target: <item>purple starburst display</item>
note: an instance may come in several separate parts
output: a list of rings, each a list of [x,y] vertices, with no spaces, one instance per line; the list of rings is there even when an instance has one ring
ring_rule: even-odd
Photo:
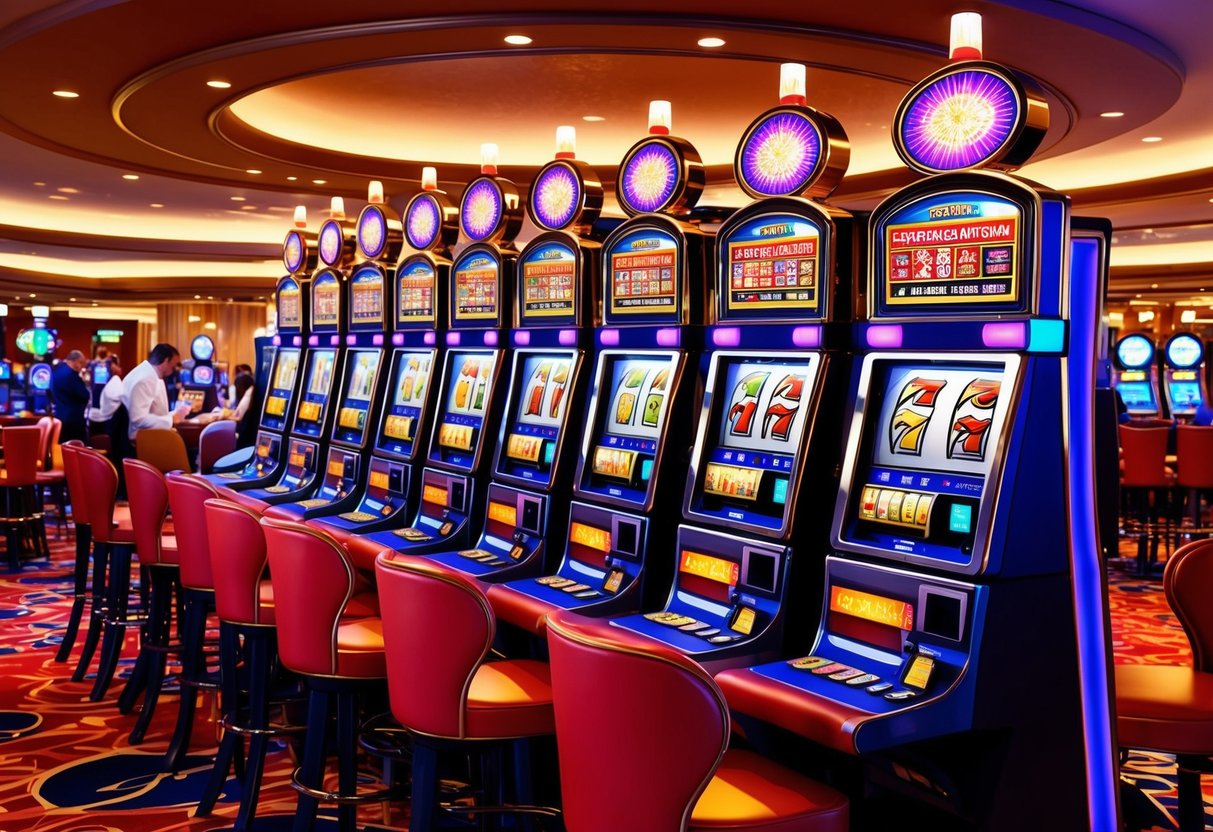
[[[821,139],[811,120],[802,113],[785,111],[774,114],[758,123],[747,137],[741,150],[739,169],[745,184],[755,192],[768,196],[798,194],[810,183],[819,163],[821,151]]]
[[[414,248],[420,250],[428,249],[434,242],[438,236],[440,225],[440,212],[435,200],[431,197],[423,195],[413,201],[409,208],[405,223],[409,244]]]
[[[298,271],[302,268],[304,261],[304,247],[301,235],[297,231],[292,231],[287,234],[284,246],[284,264],[289,272],[294,272]]]
[[[370,258],[375,258],[382,252],[386,244],[386,223],[384,214],[378,210],[366,210],[362,214],[358,231],[360,245],[364,253]]]
[[[539,176],[534,184],[531,200],[532,209],[540,224],[549,229],[560,229],[571,223],[575,216],[581,200],[581,187],[577,176],[565,165],[551,165]]]
[[[905,109],[900,126],[904,148],[913,161],[925,168],[936,171],[961,170],[978,166],[992,159],[1005,144],[1019,121],[1020,107],[1017,92],[1006,79],[983,69],[969,69],[946,75],[925,86]]]
[[[628,205],[638,213],[658,211],[671,200],[678,183],[681,168],[674,152],[666,144],[654,142],[643,146],[628,159],[623,172],[621,194]]]
[[[464,230],[468,237],[477,242],[486,239],[498,227],[502,214],[502,196],[495,183],[490,178],[482,178],[472,183],[464,195],[461,207],[461,220]]]
[[[326,265],[334,265],[339,258],[342,246],[342,234],[339,224],[332,220],[328,220],[322,226],[319,239],[319,253],[322,260]]]

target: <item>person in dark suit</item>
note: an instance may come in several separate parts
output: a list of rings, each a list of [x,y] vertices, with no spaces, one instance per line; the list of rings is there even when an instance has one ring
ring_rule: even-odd
[[[75,439],[87,442],[87,429],[86,414],[91,401],[89,390],[79,375],[86,363],[86,357],[79,350],[73,350],[61,361],[55,365],[52,371],[51,394],[54,404],[54,414],[62,423],[59,440],[61,444]]]

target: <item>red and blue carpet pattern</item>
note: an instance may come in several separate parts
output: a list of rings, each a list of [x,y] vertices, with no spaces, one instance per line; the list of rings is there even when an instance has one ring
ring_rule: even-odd
[[[79,683],[68,681],[73,665],[52,662],[71,603],[71,543],[52,540],[50,562],[28,562],[21,574],[0,573],[0,832],[198,832],[232,827],[239,798],[239,783],[232,778],[212,817],[195,819],[191,813],[206,780],[216,744],[209,698],[199,708],[189,762],[177,776],[159,771],[176,714],[176,685],[169,683],[143,745],[132,748],[127,740],[135,715],[119,715],[115,703],[122,684],[119,678],[101,703],[88,702],[92,679]],[[1159,581],[1126,580],[1114,574],[1109,591],[1116,662],[1182,664],[1191,660],[1186,638],[1167,607]],[[1172,817],[1176,803],[1174,759],[1162,754],[1132,752],[1124,773],[1161,819]],[[296,801],[288,779],[294,764],[284,746],[270,753],[261,793],[256,828],[265,832],[288,828]],[[127,642],[121,672],[129,672],[136,646],[133,632]],[[366,822],[384,822],[376,806],[364,808]],[[398,806],[388,825],[399,827],[405,822]],[[1206,785],[1206,812],[1213,810],[1213,798]],[[317,830],[334,829],[334,823],[321,821]]]

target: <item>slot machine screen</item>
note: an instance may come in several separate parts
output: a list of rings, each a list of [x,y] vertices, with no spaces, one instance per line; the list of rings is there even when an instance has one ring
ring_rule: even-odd
[[[197,385],[204,386],[210,385],[215,383],[215,375],[213,367],[206,365],[198,365],[193,368],[193,383]]]
[[[350,279],[350,323],[353,328],[367,327],[382,324],[384,320],[384,286],[385,276],[378,267],[370,265],[355,272]]]
[[[641,503],[646,497],[677,378],[678,354],[655,354],[645,357],[606,352],[602,354],[593,408],[593,428],[590,434],[581,476],[581,490]]]
[[[1170,397],[1174,410],[1194,410],[1202,404],[1202,398],[1199,383],[1195,381],[1171,381],[1170,386]]]
[[[431,461],[448,463],[466,469],[473,468],[483,441],[483,429],[492,394],[496,368],[497,353],[491,350],[451,350],[446,353],[446,362],[439,418],[435,424],[435,433],[430,449]]]
[[[303,394],[296,410],[296,425],[310,426],[313,432],[318,432],[331,391],[336,360],[336,350],[312,350],[309,354],[310,363]]]
[[[1129,413],[1155,413],[1158,409],[1153,386],[1149,381],[1122,381],[1116,387]]]
[[[964,566],[972,562],[987,482],[995,462],[1008,418],[1015,373],[1004,363],[955,363],[882,360],[872,363],[859,460],[850,487],[846,540],[891,552],[928,557]]]
[[[433,351],[399,351],[396,355],[395,373],[391,382],[390,403],[384,415],[377,447],[390,453],[411,457],[424,414],[433,366]]]
[[[92,375],[92,383],[95,385],[105,385],[108,381],[110,376],[110,372],[108,364],[104,362],[98,362],[93,366]]]
[[[300,350],[296,348],[279,348],[275,354],[269,393],[265,399],[262,412],[261,427],[273,430],[281,430],[285,427],[287,409],[294,392],[294,387],[299,366]]]
[[[361,444],[366,434],[370,403],[376,388],[382,351],[376,349],[350,351],[346,362],[348,380],[332,436],[336,440]]]
[[[496,258],[485,252],[475,250],[463,256],[454,267],[454,285],[452,303],[452,323],[475,321],[480,322],[496,320],[500,313],[500,300],[499,296],[501,264]]]
[[[512,406],[503,447],[498,455],[498,472],[504,475],[521,477],[540,483],[548,482],[565,421],[568,402],[575,379],[575,353],[569,352],[517,353],[514,378],[521,382],[521,387],[512,392]]]
[[[790,356],[716,353],[714,357],[709,382],[709,410],[702,426],[694,457],[697,466],[695,487],[688,496],[690,512],[729,522],[747,523],[766,529],[782,529],[788,513],[789,493],[797,477],[804,450],[804,435],[812,405],[819,359],[816,354],[794,354]]]

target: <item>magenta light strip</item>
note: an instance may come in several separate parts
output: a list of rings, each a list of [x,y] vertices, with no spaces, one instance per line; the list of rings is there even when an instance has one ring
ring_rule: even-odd
[[[576,344],[577,340],[577,331],[572,329],[563,329],[559,331],[558,340],[562,346],[572,346]]]
[[[392,344],[395,346],[403,346],[404,342],[404,333],[393,333],[392,338]],[[427,333],[427,335],[432,335],[431,333]],[[428,343],[432,343],[432,339],[431,341]]]
[[[726,327],[713,330],[712,336],[713,344],[718,347],[736,347],[740,345],[741,339],[741,332],[739,328],[735,327]]]
[[[601,330],[599,338],[601,344],[605,346],[617,346],[620,341],[620,333],[618,329],[607,329]]]
[[[435,345],[437,340],[437,333],[430,331],[423,334],[423,343],[431,346]],[[401,333],[400,337],[401,341],[399,342],[403,343],[403,336]]]
[[[793,344],[798,347],[807,348],[817,348],[821,346],[822,342],[822,330],[820,326],[798,326],[793,329],[792,336]]]
[[[276,346],[281,345],[282,341],[281,336],[275,335],[272,339],[272,344]]]
[[[496,346],[498,343],[498,333],[492,329],[484,333],[483,342],[485,346]]]
[[[459,346],[461,342],[461,332],[446,332],[446,342],[448,346]]]
[[[680,345],[681,335],[679,328],[662,328],[657,331],[656,336],[657,344],[664,347],[677,347]]]
[[[528,346],[531,341],[531,335],[529,331],[521,330],[523,331],[516,331],[512,334],[514,346]]]
[[[352,334],[346,336],[346,346],[354,346],[357,342],[357,336]]]
[[[375,334],[372,338],[372,344],[375,346],[382,346],[384,343],[384,338],[383,334]]]
[[[329,339],[330,346],[336,347],[340,345],[340,335],[331,335]]]
[[[313,335],[308,337],[308,346],[315,347],[319,345],[319,336]]]
[[[903,343],[903,331],[901,325],[873,325],[868,327],[866,333],[866,340],[869,347],[878,348],[900,348]]]
[[[990,322],[983,326],[982,334],[983,342],[986,347],[1009,349],[1024,349],[1027,345],[1027,328],[1024,322]]]

